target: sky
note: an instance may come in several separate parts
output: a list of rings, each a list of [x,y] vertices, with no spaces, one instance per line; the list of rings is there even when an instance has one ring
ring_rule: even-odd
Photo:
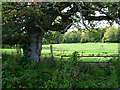
[[[95,28],[99,27],[103,28],[107,26],[111,26],[107,23],[109,22],[105,20],[100,21],[98,22],[99,21],[95,21],[93,22],[97,22],[97,27]],[[68,31],[79,30],[75,27],[73,26],[69,29],[68,30]],[[101,14],[97,11],[95,11],[96,15],[94,16],[102,16],[100,15],[104,16],[106,15],[102,14]],[[79,23],[79,24],[83,30],[84,28],[85,30],[85,26],[83,24]],[[118,23],[117,25],[114,21],[113,25],[114,27],[118,27]],[[87,26],[87,21],[86,24]]]

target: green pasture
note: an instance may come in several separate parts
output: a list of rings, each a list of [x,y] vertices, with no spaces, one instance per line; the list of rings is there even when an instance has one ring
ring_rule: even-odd
[[[81,55],[85,56],[88,55],[86,56],[90,55],[89,56],[93,55],[91,56],[95,55],[94,56],[98,55],[102,56],[117,55],[118,53],[118,43],[66,43],[62,44],[52,44],[53,49],[53,53],[54,57],[61,58],[62,55],[66,56],[70,56],[74,51],[76,51]],[[101,61],[99,60],[104,61],[109,60],[112,58],[110,57],[105,58],[103,57],[104,58],[100,57],[84,57],[80,58],[80,60],[89,61]],[[50,55],[50,44],[46,45],[43,45],[42,52],[42,56],[45,57],[50,57],[51,53]],[[9,54],[14,53],[16,53],[17,50],[15,49],[2,49],[2,53],[6,53],[5,52]],[[67,58],[70,58],[68,57],[62,57],[67,60]],[[21,48],[21,50],[23,54],[23,50]]]
[[[51,45],[53,46],[54,53],[55,55],[60,54],[69,54],[67,55],[74,53],[72,52],[76,51],[80,54],[84,53],[83,54],[83,55],[94,54],[98,54],[98,53],[103,55],[104,54],[110,54],[108,55],[114,54],[118,54],[118,43],[68,43],[64,44],[55,44]],[[49,46],[50,48],[50,45],[49,45],[43,45],[43,48],[42,53],[45,53],[43,52],[48,53],[50,52]]]

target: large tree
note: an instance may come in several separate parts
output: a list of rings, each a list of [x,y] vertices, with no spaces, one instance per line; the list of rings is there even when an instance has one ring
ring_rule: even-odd
[[[92,27],[93,25],[93,21],[107,20],[112,26],[113,21],[116,21],[116,23],[119,23],[119,16],[118,14],[120,10],[119,7],[119,3],[117,2],[100,2],[74,2],[34,2],[36,3],[30,2],[8,2],[10,3],[4,2],[6,3],[2,3],[2,15],[3,23],[2,21],[3,33],[3,43],[12,44],[18,43],[20,44],[24,44],[23,51],[24,49],[24,54],[25,56],[35,60],[38,61],[40,61],[41,57],[42,43],[42,39],[44,35],[45,32],[52,31],[59,31],[62,33],[66,32],[72,25],[76,26],[78,29],[80,21],[88,30],[91,28],[86,25],[85,21],[88,20],[88,21]],[[103,16],[95,16],[95,11],[97,11],[103,14],[105,15]]]

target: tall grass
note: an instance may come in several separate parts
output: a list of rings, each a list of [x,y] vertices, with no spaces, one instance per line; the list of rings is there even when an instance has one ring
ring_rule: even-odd
[[[81,64],[77,64],[77,62],[80,58],[76,56],[77,54],[78,53],[73,53],[70,59],[67,60],[69,61],[68,63],[64,63],[63,60],[56,60],[56,58],[53,59],[46,57],[43,58],[42,62],[38,63],[32,60],[30,60],[27,58],[25,58],[18,54],[3,54],[3,59],[2,66],[3,70],[2,72],[3,78],[2,85],[3,83],[3,88],[71,88],[69,87],[74,88],[119,88],[118,77],[117,70],[114,64],[114,62],[112,65],[106,64],[87,64],[83,63]],[[114,58],[111,60],[115,62],[118,60],[115,58]]]

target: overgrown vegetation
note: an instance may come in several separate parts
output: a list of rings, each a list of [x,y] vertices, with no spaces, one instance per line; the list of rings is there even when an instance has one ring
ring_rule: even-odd
[[[108,64],[92,64],[78,63],[78,59],[80,59],[78,56],[77,58],[78,52],[74,52],[68,62],[63,62],[62,60],[56,61],[56,58],[53,58],[55,59],[45,57],[42,61],[38,63],[32,60],[30,60],[26,58],[21,57],[18,53],[18,55],[7,54],[3,54],[3,69],[2,73],[3,77],[3,88],[119,88],[119,76],[118,76],[120,73],[118,72],[117,71],[119,66],[114,63],[112,65]],[[118,62],[118,58],[113,58],[112,61],[117,62]]]
[[[46,61],[41,62],[43,63],[38,63],[33,60],[29,60],[26,58],[24,58],[19,55],[15,55],[3,54],[3,63],[2,70],[3,68],[2,72],[3,88],[41,88],[45,86],[44,83],[48,80],[52,78],[53,74],[53,73],[55,70],[55,68],[51,67],[51,65]],[[48,59],[49,61],[49,58]]]
[[[74,52],[70,59],[70,62],[66,63],[65,64],[60,66],[62,68],[58,68],[56,75],[55,75],[50,82],[50,80],[45,84],[47,84],[47,88],[54,88],[52,87],[57,88],[116,88],[120,87],[118,85],[118,78],[117,76],[115,67],[113,65],[109,65],[105,64],[107,65],[99,64],[98,65],[92,64],[78,64],[78,58],[77,56],[78,52]]]

